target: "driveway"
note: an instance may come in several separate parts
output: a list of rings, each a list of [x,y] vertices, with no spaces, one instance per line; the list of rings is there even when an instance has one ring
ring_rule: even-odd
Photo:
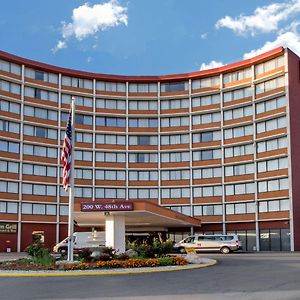
[[[264,253],[262,254],[231,254],[227,255],[215,254],[202,254],[202,256],[215,258],[220,262],[213,267],[183,271],[145,274],[80,277],[67,277],[1,278],[0,285],[1,294],[0,299],[10,300],[45,299],[75,300],[84,299],[94,300],[99,299],[138,300],[162,299],[166,300],[193,299],[207,300],[230,299],[286,300],[291,299],[300,300],[300,253]]]

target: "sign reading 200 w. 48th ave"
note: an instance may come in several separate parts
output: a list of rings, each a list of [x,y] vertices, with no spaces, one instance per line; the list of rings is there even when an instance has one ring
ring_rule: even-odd
[[[103,203],[105,202],[101,203],[81,203],[81,211],[83,212],[102,211],[132,211],[133,209],[133,203],[131,202],[114,202],[116,203],[109,202]]]

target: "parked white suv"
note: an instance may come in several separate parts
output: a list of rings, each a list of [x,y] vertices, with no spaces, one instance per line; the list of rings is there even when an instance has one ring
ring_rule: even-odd
[[[227,254],[232,251],[236,251],[242,248],[242,244],[237,235],[233,234],[231,235],[194,235],[190,236],[179,242],[174,245],[175,250],[177,250],[181,253],[185,253],[185,248],[194,248],[197,252],[204,251],[219,251],[224,254]]]

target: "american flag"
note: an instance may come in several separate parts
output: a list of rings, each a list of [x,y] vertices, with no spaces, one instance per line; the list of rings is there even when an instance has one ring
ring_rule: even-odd
[[[66,192],[68,188],[70,181],[71,170],[72,152],[72,111],[71,109],[69,116],[67,124],[66,131],[63,144],[61,159],[63,166],[63,186]]]

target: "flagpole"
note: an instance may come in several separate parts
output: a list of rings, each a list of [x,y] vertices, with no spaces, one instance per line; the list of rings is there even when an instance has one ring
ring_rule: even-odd
[[[69,208],[68,229],[68,235],[69,239],[68,246],[68,253],[67,260],[70,262],[74,261],[73,260],[73,252],[74,242],[73,238],[74,228],[74,219],[73,215],[74,207],[74,167],[75,145],[75,99],[73,96],[71,99],[71,109],[72,113],[71,118],[72,133],[71,138],[72,149],[71,156],[71,167],[70,178],[69,199]]]

